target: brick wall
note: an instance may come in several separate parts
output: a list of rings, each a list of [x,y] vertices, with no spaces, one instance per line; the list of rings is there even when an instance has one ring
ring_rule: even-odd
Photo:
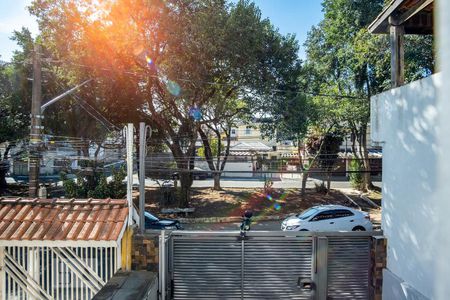
[[[135,232],[133,236],[132,255],[132,270],[144,270],[149,271],[158,272],[159,256],[159,233],[146,233],[142,234]]]
[[[386,259],[387,255],[386,251],[387,241],[385,237],[379,236],[373,236],[372,239],[372,247],[371,251],[372,267],[371,274],[372,272],[372,280],[371,284],[372,288],[372,295],[371,299],[378,300],[382,300],[382,293],[383,275],[382,277],[383,270],[386,266]]]

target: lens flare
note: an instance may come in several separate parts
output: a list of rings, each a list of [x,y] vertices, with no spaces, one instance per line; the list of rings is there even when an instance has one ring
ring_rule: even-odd
[[[189,115],[196,121],[199,121],[202,117],[202,113],[200,109],[197,107],[196,106],[192,107],[189,111]]]
[[[168,92],[174,96],[179,96],[181,93],[181,88],[178,83],[175,82],[171,80],[167,80],[166,85],[166,89],[167,87]]]
[[[272,199],[274,198],[270,195],[266,195],[266,198],[270,201],[274,200]]]
[[[148,65],[151,66],[155,63],[153,61],[149,56],[145,55],[145,59]]]
[[[274,205],[274,209],[278,211],[281,209],[281,205],[279,203],[275,203]]]

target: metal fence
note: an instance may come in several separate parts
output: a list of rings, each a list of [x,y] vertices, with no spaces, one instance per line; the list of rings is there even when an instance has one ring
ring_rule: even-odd
[[[373,235],[382,235],[378,232],[353,232],[323,233],[301,232],[248,232],[244,238],[237,232],[199,232],[175,231],[168,234],[162,232],[160,243],[160,288],[162,299],[325,299],[370,299],[371,261],[371,243]]]
[[[35,246],[31,247],[23,246],[1,247],[0,259],[3,269],[0,291],[2,300],[17,299],[91,299],[115,273],[119,267],[117,247],[57,247]]]

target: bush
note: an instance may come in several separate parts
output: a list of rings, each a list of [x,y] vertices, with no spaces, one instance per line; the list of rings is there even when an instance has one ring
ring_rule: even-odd
[[[364,188],[364,184],[363,175],[361,172],[362,169],[363,171],[363,167],[360,160],[351,159],[349,166],[351,173],[349,174],[351,186],[356,189],[361,190]]]
[[[120,168],[112,171],[112,180],[108,183],[105,175],[96,173],[95,171],[93,175],[78,176],[76,181],[72,179],[68,179],[66,173],[61,173],[61,178],[62,180],[66,198],[89,198],[106,199],[104,198],[120,199],[124,198],[126,194],[126,184],[122,182],[126,176],[125,168]]]
[[[320,184],[315,183],[315,189],[317,193],[321,193],[326,194],[328,193],[328,190],[324,183],[325,182],[321,182]]]

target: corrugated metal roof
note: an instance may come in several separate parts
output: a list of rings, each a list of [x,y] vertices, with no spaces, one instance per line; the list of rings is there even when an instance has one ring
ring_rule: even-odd
[[[0,198],[0,240],[26,240],[41,241],[45,240],[56,241],[117,241],[122,230],[126,223],[126,219],[128,215],[128,208],[126,200],[99,199],[42,199]]]

